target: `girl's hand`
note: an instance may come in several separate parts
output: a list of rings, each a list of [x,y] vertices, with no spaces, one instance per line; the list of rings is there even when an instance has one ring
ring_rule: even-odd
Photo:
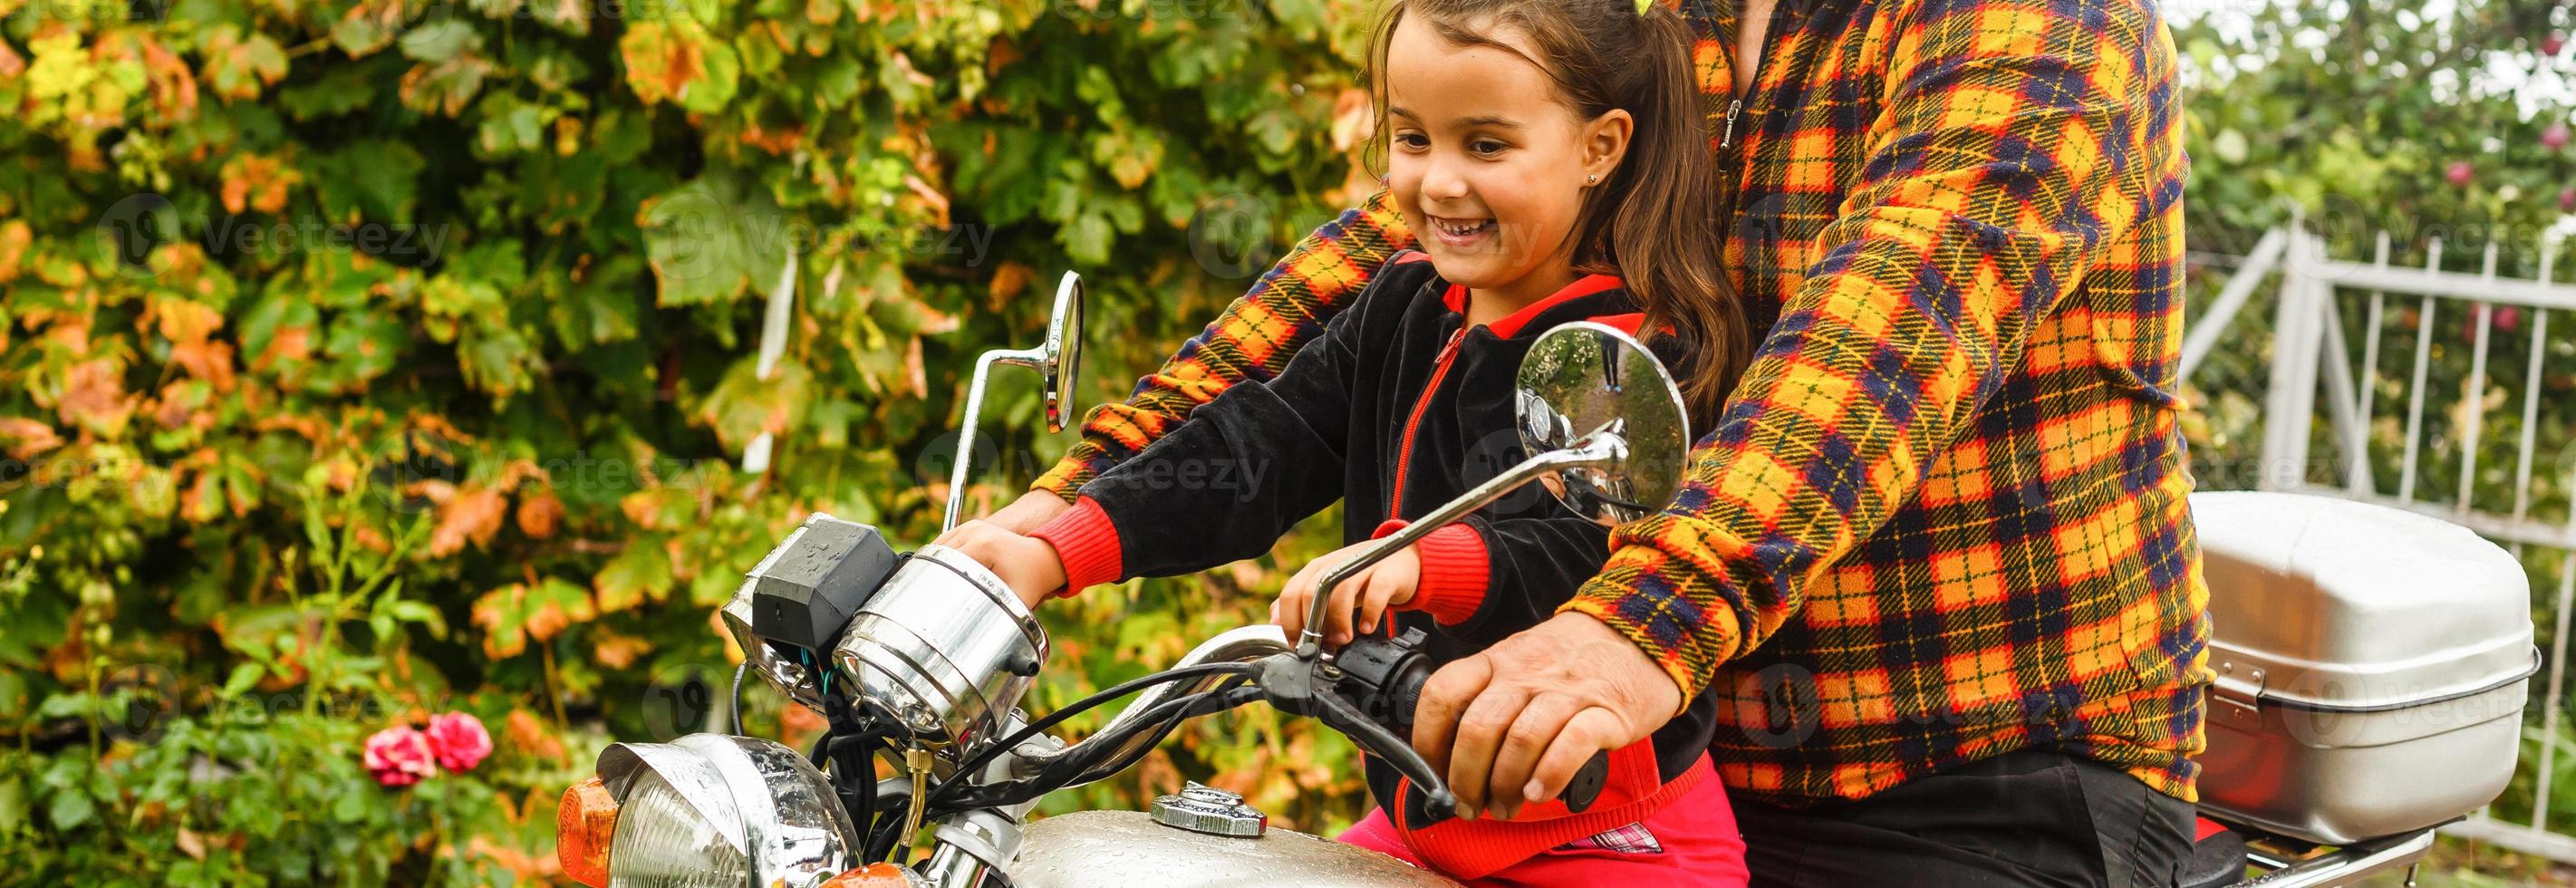
[[[1326,611],[1326,622],[1322,630],[1327,646],[1340,647],[1354,638],[1354,612],[1360,632],[1374,632],[1379,628],[1385,611],[1412,601],[1420,582],[1421,562],[1415,547],[1407,546],[1349,579],[1332,592]],[[1356,557],[1374,541],[1346,547],[1314,560],[1293,577],[1272,607],[1271,620],[1284,629],[1292,644],[1301,632],[1318,584],[1336,566]]]
[[[1066,585],[1067,576],[1055,548],[1045,541],[1017,534],[985,521],[977,520],[959,525],[936,540],[935,544],[958,550],[993,570],[1031,610]]]

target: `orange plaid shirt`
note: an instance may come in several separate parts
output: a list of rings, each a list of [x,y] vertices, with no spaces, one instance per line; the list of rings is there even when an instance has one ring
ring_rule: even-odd
[[[2020,748],[2053,748],[2120,767],[2167,794],[2192,801],[2208,628],[2178,415],[2184,157],[2172,40],[2152,5],[2123,0],[1780,0],[1751,92],[1732,96],[1735,11],[1730,0],[1680,0],[1700,35],[1696,50],[1729,221],[1729,274],[1767,334],[1714,431],[1695,448],[1684,490],[1664,513],[1618,529],[1607,566],[1568,603],[1634,639],[1689,692],[1721,695],[1717,767],[1735,796],[1787,804],[1866,796],[1924,774]],[[1037,486],[1063,493],[1157,437],[1234,381],[1269,379],[1411,236],[1383,193],[1318,230],[1121,403],[1094,412],[1079,446]]]

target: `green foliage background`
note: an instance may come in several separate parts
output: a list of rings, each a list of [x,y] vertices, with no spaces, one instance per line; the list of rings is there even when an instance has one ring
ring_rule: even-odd
[[[553,880],[551,806],[604,742],[684,732],[662,692],[731,669],[711,613],[771,542],[815,509],[877,524],[904,545],[932,536],[965,364],[980,349],[1034,341],[1056,273],[1078,269],[1090,284],[1091,402],[1110,398],[1208,319],[1293,238],[1359,196],[1348,158],[1366,110],[1351,88],[1366,0],[0,0],[0,456],[0,861],[0,884],[516,883]],[[2565,106],[2442,95],[2428,71],[2481,71],[2499,54],[2546,74],[2536,41],[2569,25],[2563,7],[2470,1],[2441,23],[2305,1],[2223,7],[2251,17],[2253,31],[2190,24],[2194,247],[2240,253],[2294,201],[2345,195],[2388,220],[2553,220],[2568,158],[2531,147]],[[1215,631],[1257,619],[1280,583],[1329,539],[1312,533],[1237,569],[1090,593],[1051,615],[1060,652],[1036,708],[1151,670]],[[1348,743],[1258,710],[1193,728],[1128,777],[1053,799],[1056,809],[1132,803],[1189,775],[1244,789],[1288,825],[1328,830],[1358,813],[1361,797]],[[400,791],[377,788],[358,763],[368,732],[451,709],[480,714],[501,746],[491,763]],[[1039,433],[1034,385],[1002,384],[984,423],[1000,457],[971,493],[986,508],[1008,499],[1063,445]],[[764,379],[755,356],[766,293],[790,274],[797,294],[783,359]],[[800,737],[815,727],[754,689],[751,732]],[[2244,417],[2213,411],[2194,435],[2213,454],[2244,439]],[[2289,51],[2314,35],[2378,48],[2373,72],[2339,52]],[[778,442],[768,471],[744,471],[742,453],[764,431]],[[2444,165],[2470,154],[2479,168],[2468,189],[2443,182]]]

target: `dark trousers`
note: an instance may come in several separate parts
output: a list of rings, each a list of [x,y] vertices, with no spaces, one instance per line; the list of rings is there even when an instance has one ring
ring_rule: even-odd
[[[2191,805],[2157,792],[2123,772],[2086,760],[2054,752],[2019,751],[1924,777],[1861,800],[1791,810],[1739,799],[1735,806],[1754,887],[1859,886],[2106,886],[2110,888],[2164,888],[2176,884],[2176,873],[2190,852],[2196,815]]]

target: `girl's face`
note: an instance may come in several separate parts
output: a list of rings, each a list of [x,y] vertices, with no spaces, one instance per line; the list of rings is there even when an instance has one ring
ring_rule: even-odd
[[[1386,61],[1389,186],[1399,210],[1444,279],[1519,305],[1543,298],[1571,281],[1572,239],[1590,177],[1608,180],[1626,146],[1631,120],[1626,111],[1615,110],[1587,122],[1561,100],[1556,83],[1530,59],[1542,54],[1518,28],[1485,28],[1481,32],[1520,51],[1451,43],[1418,16],[1407,16],[1389,39]]]

